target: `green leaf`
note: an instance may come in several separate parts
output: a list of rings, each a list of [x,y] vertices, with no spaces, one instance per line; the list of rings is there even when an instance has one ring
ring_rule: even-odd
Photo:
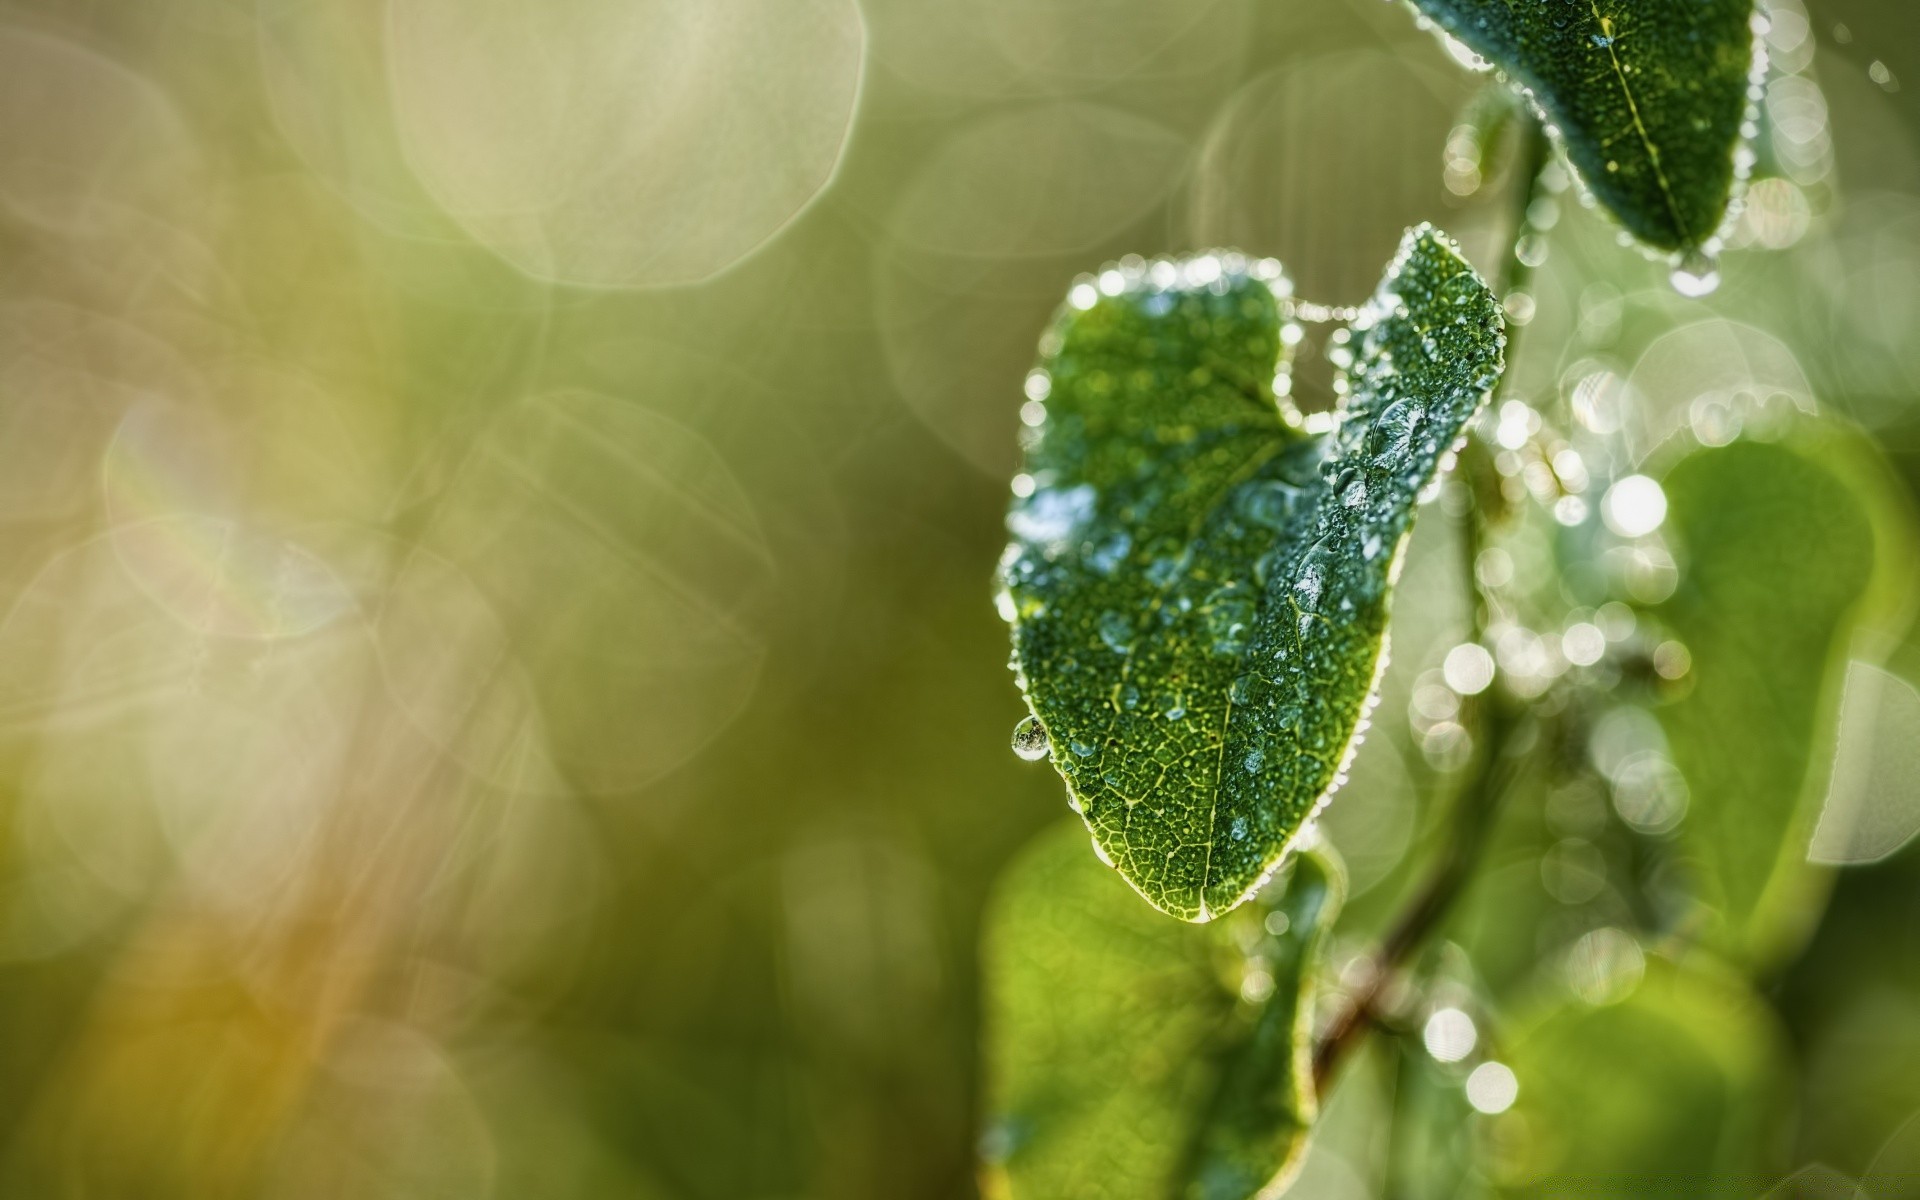
[[[1318,440],[1297,434],[1274,399],[1281,342],[1275,286],[1215,257],[1173,268],[1129,278],[1110,296],[1084,284],[1049,340],[1049,396],[1026,462],[1032,493],[1012,504],[1001,609],[1013,624],[1016,662],[1028,700],[1097,846],[1153,906],[1184,919],[1206,921],[1250,896],[1340,778],[1383,666],[1389,587],[1417,498],[1499,375],[1504,338],[1497,302],[1448,241],[1426,227],[1409,233],[1379,290],[1355,321],[1350,396],[1336,430]]]
[[[1086,851],[1084,831],[1075,822],[1045,832],[1011,865],[997,888],[985,920],[987,1128],[982,1140],[985,1195],[1009,1200],[1244,1200],[1282,1182],[1298,1164],[1317,1108],[1311,1084],[1308,1001],[1321,942],[1339,907],[1344,887],[1338,866],[1318,849],[1295,856],[1287,876],[1228,919],[1198,929],[1149,910]]]
[[[1591,999],[1566,999],[1520,1021],[1505,1054],[1518,1086],[1517,1098],[1492,1141],[1504,1151],[1494,1166],[1497,1191],[1504,1196],[1701,1200],[1708,1197],[1751,1197],[1768,1176],[1763,1173],[1783,1100],[1782,1037],[1773,1016],[1736,978],[1700,964],[1682,966],[1661,958],[1644,958],[1619,931],[1606,931],[1611,949],[1570,958],[1575,977]]]
[[[1793,884],[1804,873],[1807,842],[1828,765],[1829,736],[1850,634],[1875,575],[1875,531],[1858,492],[1829,466],[1782,444],[1739,442],[1683,458],[1663,479],[1668,503],[1667,532],[1682,560],[1681,584],[1659,613],[1691,656],[1691,691],[1657,711],[1674,761],[1690,790],[1687,812],[1679,827],[1695,863],[1703,898],[1720,913],[1724,950],[1741,958],[1768,958],[1801,918],[1819,911]]]
[[[1712,240],[1726,215],[1733,187],[1756,52],[1752,0],[1412,0],[1418,9],[1524,89],[1559,133],[1569,158],[1589,188],[1633,235],[1654,248],[1687,251]]]

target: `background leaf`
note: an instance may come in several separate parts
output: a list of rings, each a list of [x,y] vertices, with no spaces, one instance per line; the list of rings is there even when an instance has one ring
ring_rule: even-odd
[[[1296,1165],[1315,1113],[1307,1051],[1307,1007],[1319,945],[1344,891],[1339,868],[1319,851],[1298,855],[1285,879],[1227,920],[1197,929],[1145,908],[1085,850],[1083,830],[1075,823],[1044,832],[1009,869],[990,904],[985,926],[988,1121],[982,1147],[989,1196],[1054,1200],[1141,1199],[1243,1200]]]
[[[1807,837],[1825,776],[1840,671],[1862,597],[1874,579],[1874,528],[1865,506],[1848,482],[1823,463],[1781,444],[1740,442],[1691,454],[1665,475],[1669,529],[1685,561],[1680,586],[1660,612],[1691,656],[1692,691],[1657,712],[1689,794],[1682,830],[1703,896],[1724,918],[1723,940],[1736,953],[1762,957],[1812,910],[1795,881],[1805,875]]]
[[[1681,251],[1702,245],[1714,235],[1724,218],[1736,176],[1736,157],[1754,57],[1751,0],[1414,0],[1420,10],[1527,90],[1559,132],[1567,153],[1589,188],[1638,239],[1661,250]]]
[[[1512,1196],[1657,1197],[1750,1196],[1764,1184],[1768,1155],[1778,1144],[1768,1137],[1780,1097],[1780,1036],[1764,1006],[1735,979],[1707,966],[1645,958],[1642,977],[1617,980],[1625,995],[1605,1004],[1571,999],[1524,1018],[1507,1054],[1518,1085],[1517,1100],[1496,1126],[1499,1193]],[[1629,964],[1640,967],[1637,950]]]
[[[1295,435],[1274,403],[1272,381],[1281,346],[1274,295],[1266,282],[1207,259],[1185,266],[1180,287],[1140,274],[1103,296],[1088,283],[1054,335],[1059,349],[1046,360],[1047,402],[1027,463],[1032,489],[1008,514],[1013,538],[1003,569],[1022,685],[1096,843],[1152,905],[1187,920],[1207,920],[1246,899],[1339,779],[1383,661],[1389,583],[1417,498],[1499,374],[1504,337],[1496,301],[1457,252],[1432,229],[1410,232],[1379,290],[1360,316],[1350,399],[1336,432],[1316,442]]]

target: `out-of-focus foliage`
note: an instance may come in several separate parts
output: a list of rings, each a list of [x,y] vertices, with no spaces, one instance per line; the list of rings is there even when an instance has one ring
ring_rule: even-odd
[[[1658,711],[1677,774],[1669,779],[1657,755],[1635,765],[1629,745],[1608,749],[1621,760],[1612,769],[1619,786],[1643,794],[1646,805],[1681,804],[1690,811],[1681,824],[1709,919],[1725,925],[1710,936],[1742,956],[1766,959],[1805,928],[1819,901],[1807,889],[1810,806],[1822,793],[1839,675],[1858,608],[1871,591],[1875,564],[1873,531],[1864,503],[1843,479],[1817,461],[1780,445],[1739,443],[1690,455],[1663,477],[1675,553],[1684,564],[1683,578],[1660,612],[1691,657],[1693,687]]]
[[[1496,1119],[1493,1172],[1500,1195],[1636,1197],[1743,1197],[1783,1168],[1776,1125],[1782,1087],[1780,1036],[1764,1006],[1737,980],[1708,965],[1630,957],[1587,979],[1586,993],[1516,1015],[1507,1052],[1520,1086],[1513,1108]]]
[[[1351,393],[1336,433],[1310,441],[1301,435],[1278,351],[1303,331],[1275,310],[1291,290],[1275,265],[1204,259],[1114,270],[1075,288],[1049,354],[1028,382],[1038,428],[1007,521],[1015,539],[1001,570],[1023,688],[1098,847],[1152,905],[1184,919],[1203,921],[1230,910],[1251,894],[1341,778],[1378,674],[1391,579],[1419,496],[1499,376],[1504,335],[1494,298],[1456,251],[1430,228],[1410,232],[1371,302],[1356,316]]]
[[[1154,1197],[1169,1200],[1245,1200],[1284,1183],[1298,1165],[1316,1109],[1305,1042],[1315,967],[1343,893],[1339,867],[1320,850],[1303,850],[1257,900],[1200,929],[1148,909],[1086,850],[1084,829],[1075,823],[1044,833],[1011,867],[990,901],[982,943],[989,988],[983,1022],[988,1046],[984,1191],[997,1197]]]
[[[393,0],[16,0],[0,14],[0,1077],[0,1196],[162,1200],[937,1198],[977,1195],[981,915],[991,882],[1031,835],[1067,817],[1060,778],[1006,752],[1021,706],[984,578],[999,553],[1034,343],[1078,273],[1117,258],[1229,246],[1284,262],[1303,296],[1360,304],[1407,226],[1432,219],[1487,279],[1501,268],[1512,149],[1497,135],[1469,162],[1483,86],[1399,8],[1372,0],[1077,0],[738,4]],[[1333,989],[1428,867],[1472,752],[1475,703],[1446,683],[1446,656],[1474,631],[1467,581],[1489,579],[1495,687],[1581,675],[1655,714],[1687,681],[1658,609],[1685,579],[1679,547],[1606,527],[1604,496],[1667,441],[1783,440],[1789,411],[1851,425],[1892,463],[1901,501],[1920,488],[1919,7],[1887,0],[1774,1],[1753,178],[1710,297],[1684,301],[1569,189],[1542,195],[1505,398],[1475,431],[1516,517],[1472,557],[1455,486],[1418,518],[1395,593],[1393,650],[1367,745],[1323,826],[1352,876],[1323,977]],[[1688,814],[1667,834],[1629,825],[1589,753],[1594,714],[1572,705],[1539,733],[1558,752],[1509,797],[1486,871],[1433,951],[1401,1037],[1379,1037],[1328,1093],[1294,1193],[1332,1200],[1483,1195],[1493,1152],[1521,1151],[1468,1094],[1528,998],[1679,929]],[[1896,831],[1842,850],[1805,945],[1754,988],[1789,1032],[1780,1171],[1896,1196],[1920,1101],[1920,873],[1913,794],[1873,783],[1915,737],[1898,689],[1920,680],[1920,642],[1895,620],[1856,634],[1836,746],[1850,828]],[[1290,359],[1302,409],[1330,403],[1328,345],[1309,334]],[[1466,1057],[1441,1062],[1421,1035],[1443,1008],[1478,1030]],[[1433,1046],[1458,1051],[1461,1020],[1444,1018]]]

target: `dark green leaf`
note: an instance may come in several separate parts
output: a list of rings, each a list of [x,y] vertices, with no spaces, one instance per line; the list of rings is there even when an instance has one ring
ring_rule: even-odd
[[[1577,956],[1572,964],[1587,991],[1602,1001],[1568,1000],[1522,1021],[1506,1053],[1518,1085],[1518,1098],[1493,1140],[1501,1150],[1495,1173],[1503,1195],[1532,1197],[1663,1198],[1750,1197],[1763,1185],[1771,1128],[1781,1101],[1781,1037],[1770,1013],[1735,979],[1703,967],[1685,968],[1661,958],[1642,959],[1621,934],[1612,955]]]
[[[1336,914],[1343,890],[1338,868],[1317,850],[1296,855],[1287,876],[1228,919],[1197,929],[1143,907],[1088,851],[1078,823],[1047,831],[1007,870],[990,905],[984,933],[988,1122],[982,1145],[987,1195],[1010,1200],[1246,1200],[1296,1167],[1315,1113],[1307,1039],[1311,978],[1322,936]]]
[[[1752,0],[1413,0],[1421,11],[1528,91],[1560,138],[1588,187],[1638,239],[1661,250],[1684,251],[1708,243],[1721,225],[1731,197],[1755,54]]]
[[[1819,461],[1780,444],[1741,442],[1683,458],[1663,479],[1669,505],[1668,530],[1684,563],[1681,584],[1660,614],[1691,655],[1691,691],[1657,713],[1691,797],[1680,829],[1697,864],[1704,897],[1724,918],[1725,947],[1743,957],[1766,953],[1785,925],[1818,911],[1791,884],[1804,872],[1807,841],[1826,768],[1830,727],[1850,633],[1874,574],[1874,528],[1863,503],[1849,483]]]
[[[1271,285],[1210,258],[1189,265],[1177,287],[1136,277],[1111,296],[1086,288],[1053,335],[1058,347],[1044,362],[1052,389],[1026,465],[1033,491],[1012,505],[1004,600],[1026,696],[1097,845],[1152,905],[1187,920],[1205,920],[1242,902],[1274,866],[1339,778],[1383,664],[1389,586],[1417,499],[1500,373],[1504,340],[1497,302],[1446,240],[1425,228],[1410,233],[1378,292],[1356,321],[1350,398],[1336,431],[1318,440],[1296,434],[1275,402],[1273,384],[1282,345]]]

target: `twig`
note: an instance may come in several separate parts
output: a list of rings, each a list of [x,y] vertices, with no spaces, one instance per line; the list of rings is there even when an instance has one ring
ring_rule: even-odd
[[[1427,879],[1382,939],[1357,990],[1331,1024],[1315,1048],[1313,1063],[1316,1090],[1323,1090],[1341,1061],[1373,1025],[1381,998],[1390,983],[1444,919],[1470,879],[1492,831],[1499,806],[1523,760],[1507,751],[1511,734],[1522,718],[1509,702],[1490,696],[1476,774],[1458,801],[1451,821],[1450,837]]]
[[[1313,1053],[1315,1092],[1323,1092],[1342,1060],[1378,1021],[1381,996],[1446,916],[1467,885],[1492,832],[1499,805],[1520,766],[1521,758],[1508,752],[1512,733],[1524,718],[1522,710],[1495,691],[1488,691],[1477,705],[1480,747],[1474,777],[1460,795],[1450,819],[1449,837],[1427,879],[1381,940],[1357,989],[1323,1034]],[[1499,278],[1503,298],[1525,283],[1532,268],[1520,257],[1520,242],[1529,230],[1529,212],[1540,193],[1540,180],[1551,149],[1538,120],[1528,116],[1522,138],[1512,240]],[[1474,569],[1483,535],[1484,507],[1477,495],[1465,538],[1466,570],[1471,606],[1471,637],[1477,642],[1483,634],[1485,599],[1478,586]],[[1516,337],[1509,332],[1509,362]]]

